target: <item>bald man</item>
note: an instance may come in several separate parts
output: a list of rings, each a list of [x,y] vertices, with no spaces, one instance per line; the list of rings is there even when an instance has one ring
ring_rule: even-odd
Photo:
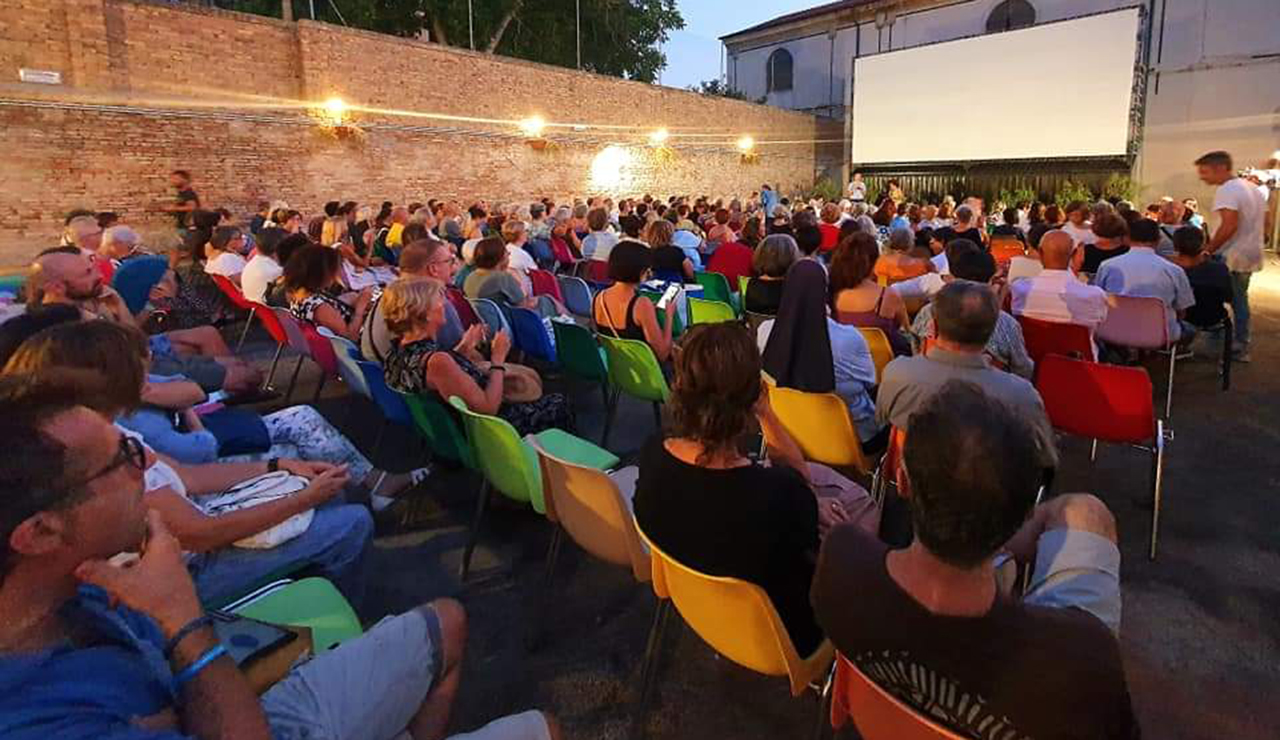
[[[262,380],[262,372],[255,367],[235,357],[215,327],[207,326],[152,335],[149,341],[152,354],[152,372],[162,375],[183,375],[197,382],[207,392],[223,390],[233,394],[254,391]],[[78,307],[86,319],[102,319],[133,326],[136,321],[121,297],[104,283],[101,273],[89,257],[61,248],[40,255],[32,265],[28,275],[29,306],[66,304]]]
[[[1100,288],[1088,285],[1080,280],[1074,272],[1083,261],[1083,247],[1078,247],[1070,234],[1058,229],[1045,234],[1039,243],[1043,270],[1038,276],[1014,281],[1011,285],[1013,314],[1050,322],[1079,324],[1088,327],[1091,333],[1106,319],[1108,308],[1107,294]]]

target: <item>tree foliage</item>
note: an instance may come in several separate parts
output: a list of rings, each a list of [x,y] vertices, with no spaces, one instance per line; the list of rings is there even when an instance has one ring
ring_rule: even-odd
[[[661,48],[671,31],[685,27],[675,0],[471,0],[475,50],[571,68],[577,67],[576,2],[581,1],[582,68],[587,71],[653,83],[667,63]],[[463,48],[471,47],[467,0],[314,0],[316,19],[394,35],[429,38],[435,42]],[[310,4],[301,0],[214,0],[220,7],[278,17],[282,16],[282,2],[293,2],[294,18],[310,18]]]
[[[702,94],[701,95],[723,97],[745,101],[749,99],[744,92],[730,86],[725,82],[720,79],[716,78],[717,79],[705,80],[695,85],[688,86],[688,90]]]

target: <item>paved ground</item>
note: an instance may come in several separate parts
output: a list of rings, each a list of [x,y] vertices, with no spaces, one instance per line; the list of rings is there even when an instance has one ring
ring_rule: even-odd
[[[1280,491],[1280,399],[1280,341],[1280,267],[1273,265],[1253,283],[1255,348],[1252,365],[1236,365],[1232,391],[1220,392],[1215,364],[1202,360],[1179,365],[1172,427],[1177,435],[1168,452],[1160,559],[1152,564],[1144,555],[1150,515],[1131,501],[1148,486],[1148,460],[1138,451],[1105,446],[1091,468],[1083,440],[1062,440],[1063,460],[1056,491],[1094,491],[1111,505],[1121,525],[1125,611],[1121,638],[1134,702],[1146,737],[1167,740],[1199,738],[1271,739],[1280,723],[1280,599],[1277,495]],[[471,632],[455,728],[469,729],[496,715],[529,708],[549,709],[560,717],[570,739],[622,738],[628,732],[637,673],[654,607],[653,594],[622,570],[594,561],[566,543],[545,618],[546,644],[530,653],[524,643],[544,593],[543,561],[551,527],[530,511],[507,507],[491,511],[468,585],[459,584],[456,573],[479,480],[466,473],[440,474],[408,516],[410,527],[377,539],[364,615],[369,620],[442,595],[459,598],[469,610]],[[648,738],[803,738],[811,735],[817,704],[812,697],[791,698],[785,679],[764,678],[719,658],[687,628],[669,629],[660,691],[647,718]],[[319,407],[367,451],[372,448],[380,416],[370,404],[329,388]],[[625,402],[610,447],[620,455],[632,454],[654,429],[650,410],[642,404]],[[376,461],[396,471],[418,465],[422,458],[416,440],[406,431],[390,431]],[[581,434],[597,440],[603,419],[599,394],[576,388]]]

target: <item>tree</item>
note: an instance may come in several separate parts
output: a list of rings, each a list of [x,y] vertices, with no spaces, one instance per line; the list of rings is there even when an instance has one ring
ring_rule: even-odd
[[[667,63],[661,47],[672,30],[684,28],[684,20],[673,0],[472,0],[475,50],[572,68],[577,67],[576,1],[581,3],[582,69],[589,71],[652,83]],[[433,42],[464,48],[471,47],[467,0],[315,0],[316,20],[340,23],[339,14],[353,27],[402,36],[429,38]],[[213,0],[221,7],[276,17],[283,9],[278,5],[302,0]],[[305,4],[293,8],[295,17],[309,17],[310,7]]]
[[[717,97],[723,97],[745,101],[749,100],[746,94],[741,91],[731,87],[726,83],[718,79],[705,80],[695,85],[688,86],[688,90],[699,93],[703,95]],[[755,102],[764,102],[762,100]]]

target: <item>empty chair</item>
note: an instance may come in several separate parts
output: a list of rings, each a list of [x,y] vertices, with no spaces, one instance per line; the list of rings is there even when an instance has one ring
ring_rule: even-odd
[[[729,303],[716,300],[707,300],[689,297],[688,301],[690,318],[690,324],[716,323],[737,320],[736,312]]]
[[[298,375],[305,359],[310,358],[314,360],[312,353],[312,342],[308,338],[301,323],[297,321],[287,309],[275,307],[269,309],[273,314],[285,336],[289,347],[300,355],[285,395],[284,403],[288,404],[297,381]],[[336,373],[336,359],[333,366]],[[325,369],[321,368],[323,377]]]
[[[254,304],[254,311],[268,333],[277,344],[277,349],[273,356],[271,365],[262,387],[264,391],[272,388],[274,378],[283,350],[290,345],[289,337],[279,319],[272,308],[262,304]]]
[[[1149,558],[1156,557],[1162,501],[1162,482],[1166,435],[1163,421],[1156,418],[1150,379],[1145,369],[1081,361],[1051,354],[1044,359],[1037,376],[1036,386],[1043,399],[1048,417],[1054,428],[1061,432],[1105,442],[1134,446],[1151,454],[1151,493],[1153,509],[1150,536]]]
[[[877,685],[842,655],[837,655],[834,682],[831,692],[831,724],[834,729],[841,730],[851,719],[863,740],[962,740],[966,737],[942,727],[899,700]]]
[[[378,405],[383,417],[373,451],[373,456],[377,456],[388,425],[393,424],[408,428],[413,427],[413,419],[409,409],[402,396],[387,386],[383,367],[376,363],[360,360],[355,362],[361,372],[372,399]]]
[[[1169,352],[1169,372],[1164,418],[1170,419],[1177,354],[1174,341],[1169,337],[1168,308],[1160,298],[1117,295],[1109,296],[1114,301],[1103,323],[1097,326],[1096,337],[1106,344],[1153,351]]]
[[[770,385],[768,390],[770,404],[784,427],[800,447],[805,459],[838,468],[852,469],[864,474],[871,473],[871,467],[862,450],[861,443],[844,400],[834,393],[809,393],[793,389]],[[766,443],[775,444],[766,432]]]
[[[566,308],[575,315],[588,318],[592,318],[592,294],[590,288],[583,279],[569,275],[558,275],[557,279]]]
[[[609,387],[608,368],[604,352],[593,333],[575,323],[566,321],[553,321],[552,325],[556,340],[556,351],[561,369],[568,374],[583,380],[599,385],[603,399],[606,417],[600,444],[606,445],[612,416],[610,411],[613,400]]]
[[[606,425],[610,425],[617,408],[618,394],[625,394],[652,403],[656,426],[661,429],[661,406],[669,397],[670,391],[660,365],[648,344],[642,341],[616,338],[600,335],[598,339],[605,351],[609,373],[610,384],[613,389],[613,401],[607,413]]]
[[[998,264],[1002,265],[1010,263],[1014,257],[1025,256],[1025,247],[1021,241],[1015,238],[993,238],[991,242],[991,251],[992,255]]]
[[[1079,359],[1090,360],[1095,359],[1094,346],[1088,327],[1076,324],[1046,321],[1024,316],[1018,316],[1028,354],[1037,366],[1048,354],[1056,354]]]
[[[513,333],[513,344],[525,354],[542,361],[553,364],[557,363],[557,353],[541,317],[531,309],[519,307],[512,307],[508,310],[509,324]]]

